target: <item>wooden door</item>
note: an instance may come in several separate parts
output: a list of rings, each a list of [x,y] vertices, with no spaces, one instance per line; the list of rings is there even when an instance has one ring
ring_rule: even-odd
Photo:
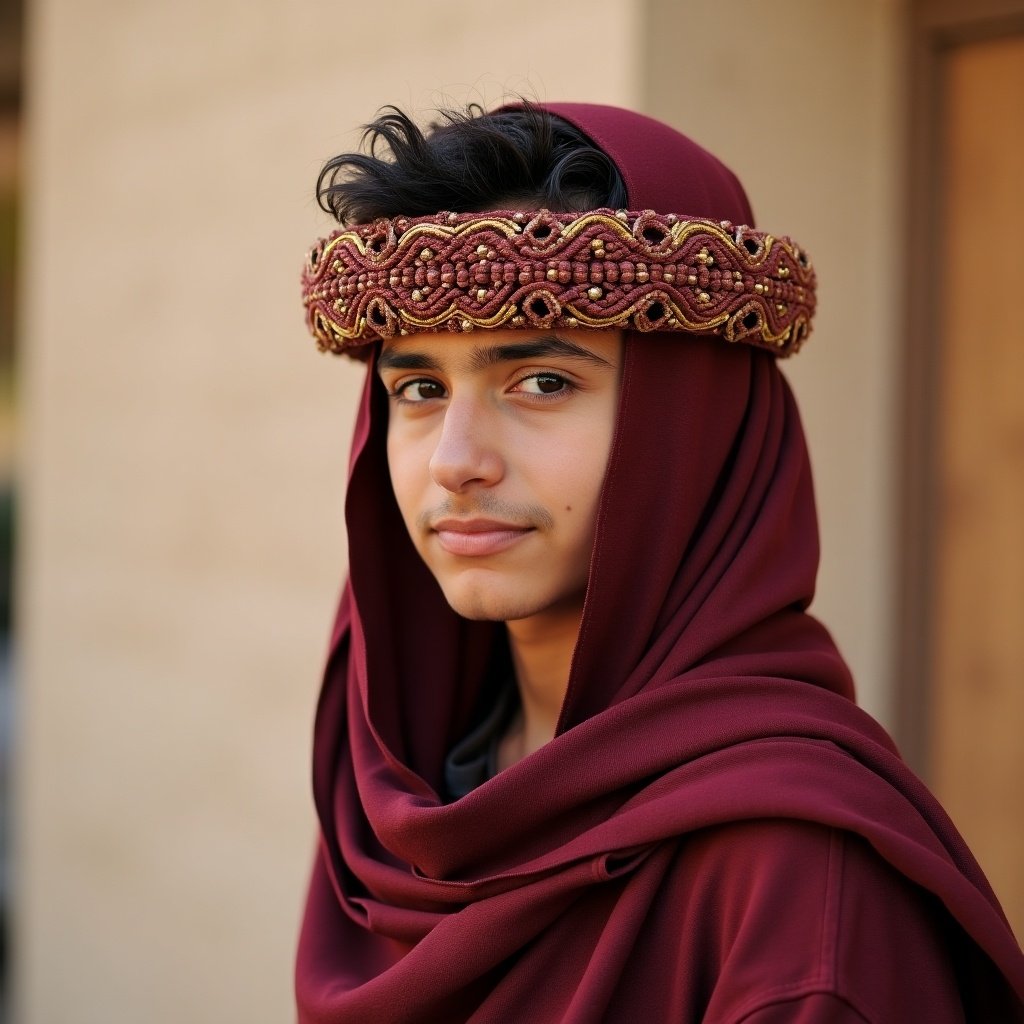
[[[928,777],[987,873],[1019,937],[1024,933],[1024,33],[947,47],[939,62],[938,252],[923,251],[911,240],[910,255],[936,272],[938,400],[935,417],[934,554],[930,665],[931,683]]]

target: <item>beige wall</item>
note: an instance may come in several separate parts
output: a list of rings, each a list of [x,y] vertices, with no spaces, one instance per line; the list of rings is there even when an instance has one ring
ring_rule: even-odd
[[[689,3],[523,2],[513,15],[465,1],[371,5],[314,2],[39,0],[31,5],[27,241],[23,296],[21,633],[16,960],[20,1024],[289,1020],[291,958],[314,827],[307,780],[308,740],[322,653],[343,565],[341,502],[356,371],[317,354],[303,331],[296,278],[305,247],[329,226],[309,197],[321,159],[354,143],[353,128],[386,101],[421,109],[447,97],[497,100],[503,90],[647,106],[721,153],[746,180],[763,225],[791,232],[813,252],[823,277],[819,335],[791,369],[813,440],[826,547],[820,606],[858,670],[870,705],[883,709],[889,598],[885,566],[895,301],[889,277],[899,257],[883,229],[894,208],[895,0],[841,6],[806,0],[732,0],[744,17]]]

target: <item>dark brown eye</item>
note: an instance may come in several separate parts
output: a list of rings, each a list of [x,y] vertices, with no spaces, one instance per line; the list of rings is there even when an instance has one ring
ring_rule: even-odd
[[[568,388],[569,382],[564,378],[556,374],[536,374],[522,380],[518,386],[522,392],[537,394],[555,394]]]
[[[444,388],[437,382],[427,379],[419,379],[405,383],[395,390],[395,394],[400,400],[412,403],[416,403],[444,397]]]

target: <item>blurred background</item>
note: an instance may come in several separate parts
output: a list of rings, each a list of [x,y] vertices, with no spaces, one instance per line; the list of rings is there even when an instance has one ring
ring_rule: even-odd
[[[813,342],[786,367],[806,419],[819,496],[823,552],[816,612],[832,630],[859,680],[861,702],[889,727],[968,837],[1020,934],[1024,927],[1024,532],[1024,326],[1018,304],[1024,272],[1024,0],[892,0],[695,3],[688,0],[523,0],[510,9],[464,1],[369,4],[287,0],[0,0],[0,892],[5,1020],[22,1024],[292,1020],[292,956],[315,833],[307,764],[321,661],[346,560],[341,504],[359,368],[317,353],[303,326],[297,278],[306,247],[332,227],[312,199],[320,163],[357,143],[358,127],[388,102],[422,113],[445,103],[496,103],[507,95],[606,102],[643,110],[689,133],[738,171],[764,229],[791,234],[812,253],[820,278],[820,310]]]

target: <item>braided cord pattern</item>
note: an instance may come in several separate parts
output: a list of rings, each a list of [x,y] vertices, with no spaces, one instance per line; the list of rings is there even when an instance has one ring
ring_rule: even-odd
[[[581,213],[503,211],[386,219],[342,229],[319,241],[308,254],[301,281],[308,326],[322,351],[347,352],[380,338],[426,331],[468,331],[478,328],[619,328],[721,335],[728,341],[752,344],[784,357],[798,350],[809,334],[816,301],[816,277],[806,253],[791,240],[732,223],[654,213],[603,209]]]

